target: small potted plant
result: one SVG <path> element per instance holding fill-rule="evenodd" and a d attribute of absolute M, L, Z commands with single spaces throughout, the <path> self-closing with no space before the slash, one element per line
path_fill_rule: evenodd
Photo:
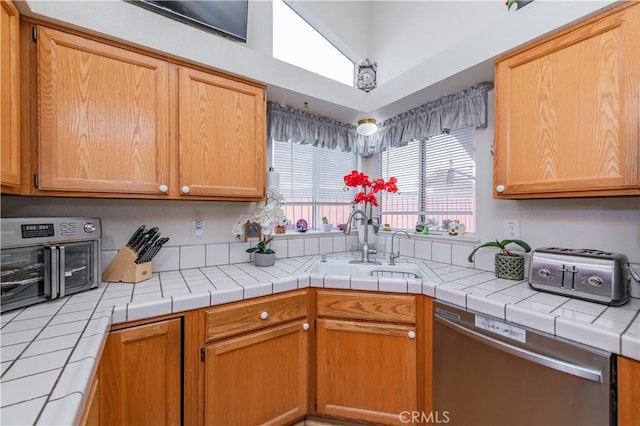
<path fill-rule="evenodd" d="M 508 250 L 506 246 L 510 244 L 515 244 L 519 246 L 527 252 L 531 252 L 531 247 L 524 241 L 516 239 L 506 239 L 506 240 L 484 243 L 473 250 L 468 257 L 468 262 L 473 262 L 475 253 L 481 248 L 486 247 L 493 247 L 501 249 L 495 256 L 495 269 L 496 277 L 514 280 L 524 280 L 524 257 L 517 253 Z"/>
<path fill-rule="evenodd" d="M 324 232 L 330 232 L 332 229 L 332 224 L 330 223 L 329 222 L 327 217 L 323 215 L 322 219 L 321 230 Z"/>
<path fill-rule="evenodd" d="M 274 237 L 268 236 L 260 240 L 255 246 L 250 248 L 245 251 L 254 254 L 254 262 L 255 266 L 270 266 L 274 265 L 275 261 L 275 251 L 271 249 L 268 245 Z"/>

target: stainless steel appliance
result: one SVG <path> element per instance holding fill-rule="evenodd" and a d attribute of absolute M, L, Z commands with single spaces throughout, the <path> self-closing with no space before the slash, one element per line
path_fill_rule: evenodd
<path fill-rule="evenodd" d="M 630 300 L 630 272 L 629 261 L 626 255 L 590 249 L 575 249 L 549 247 L 534 249 L 531 255 L 528 280 L 531 287 L 535 289 L 615 306 L 622 305 Z"/>
<path fill-rule="evenodd" d="M 2 218 L 1 225 L 0 265 L 0 311 L 3 312 L 98 287 L 99 282 L 101 246 L 101 223 L 99 218 L 57 218 Z"/>
<path fill-rule="evenodd" d="M 558 338 L 498 319 L 437 302 L 434 311 L 434 409 L 438 415 L 448 417 L 450 425 L 523 425 L 547 426 L 558 425 L 616 425 L 615 355 Z"/>

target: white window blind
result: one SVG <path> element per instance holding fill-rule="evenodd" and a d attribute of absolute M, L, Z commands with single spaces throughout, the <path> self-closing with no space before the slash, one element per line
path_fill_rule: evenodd
<path fill-rule="evenodd" d="M 334 225 L 345 222 L 351 210 L 351 203 L 354 195 L 353 190 L 344 191 L 344 176 L 356 168 L 356 154 L 281 141 L 272 141 L 272 164 L 274 168 L 280 175 L 280 191 L 285 200 L 285 212 L 289 220 L 294 223 L 299 219 L 304 219 L 313 227 L 317 229 L 323 217 L 327 217 L 328 221 Z"/>
<path fill-rule="evenodd" d="M 380 154 L 379 163 L 381 176 L 387 179 L 394 175 L 398 180 L 398 193 L 390 195 L 383 192 L 381 203 L 382 221 L 400 229 L 413 229 L 417 221 L 431 224 L 430 231 L 447 231 L 449 221 L 457 220 L 465 224 L 466 232 L 475 232 L 475 155 L 474 128 L 469 128 L 433 137 L 425 141 L 414 141 L 403 147 L 391 148 Z"/>

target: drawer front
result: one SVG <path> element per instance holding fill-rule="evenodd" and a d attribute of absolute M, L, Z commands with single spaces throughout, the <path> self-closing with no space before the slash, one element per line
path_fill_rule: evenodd
<path fill-rule="evenodd" d="M 416 324 L 416 300 L 414 295 L 402 295 L 359 292 L 352 292 L 321 290 L 317 294 L 318 316 L 323 317 L 343 318 L 354 319 L 407 323 Z"/>
<path fill-rule="evenodd" d="M 308 310 L 306 289 L 298 292 L 272 296 L 220 306 L 205 311 L 206 337 L 207 342 L 239 334 L 296 319 L 306 317 Z"/>

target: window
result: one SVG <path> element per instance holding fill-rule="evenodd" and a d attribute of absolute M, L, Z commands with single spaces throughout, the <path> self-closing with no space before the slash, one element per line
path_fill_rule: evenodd
<path fill-rule="evenodd" d="M 294 11 L 282 0 L 273 0 L 273 57 L 283 61 L 350 86 L 354 86 L 354 63 Z"/>
<path fill-rule="evenodd" d="M 273 166 L 280 176 L 280 190 L 285 200 L 284 210 L 290 222 L 295 223 L 299 219 L 306 219 L 310 227 L 318 229 L 322 217 L 327 217 L 328 221 L 335 226 L 340 223 L 345 223 L 352 210 L 351 205 L 354 195 L 353 188 L 344 191 L 344 176 L 357 168 L 357 154 L 286 142 L 272 141 L 272 162 Z"/>
<path fill-rule="evenodd" d="M 383 223 L 389 223 L 393 228 L 406 229 L 413 229 L 417 221 L 429 224 L 431 231 L 447 231 L 450 221 L 457 220 L 465 224 L 465 231 L 473 233 L 476 229 L 475 218 L 476 205 L 475 200 L 475 129 L 469 128 L 429 138 L 425 141 L 414 141 L 403 147 L 391 148 L 380 154 L 379 159 L 380 175 L 386 179 L 394 175 L 398 180 L 398 192 L 394 194 L 381 193 L 381 214 Z"/>

